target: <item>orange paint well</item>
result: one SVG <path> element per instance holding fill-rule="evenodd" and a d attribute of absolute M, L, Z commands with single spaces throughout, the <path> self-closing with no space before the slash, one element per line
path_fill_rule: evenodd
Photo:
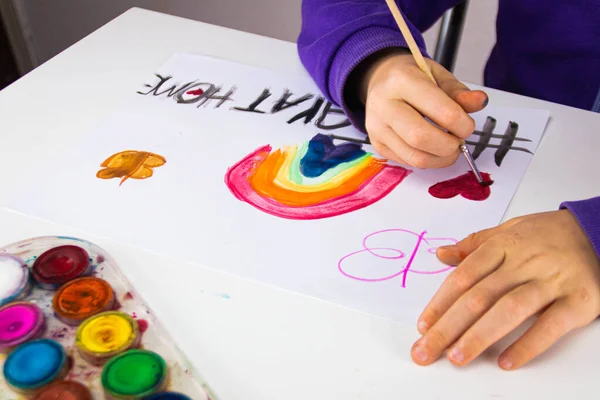
<path fill-rule="evenodd" d="M 101 312 L 110 310 L 114 307 L 115 301 L 115 296 L 112 288 L 109 283 L 102 279 L 94 277 L 84 277 L 72 281 L 62 286 L 55 295 L 53 301 L 53 308 L 58 318 L 65 323 L 73 326 L 78 325 L 86 319 Z"/>
<path fill-rule="evenodd" d="M 81 383 L 73 381 L 59 381 L 47 386 L 38 393 L 34 399 L 35 400 L 92 400 L 92 396 L 89 389 Z"/>

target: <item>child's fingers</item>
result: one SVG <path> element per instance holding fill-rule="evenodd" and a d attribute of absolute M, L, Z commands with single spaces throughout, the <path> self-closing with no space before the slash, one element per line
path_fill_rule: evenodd
<path fill-rule="evenodd" d="M 373 144 L 376 150 L 380 152 L 379 145 L 383 145 L 393 153 L 396 157 L 389 157 L 389 159 L 402 163 L 418 168 L 442 168 L 453 164 L 458 157 L 458 154 L 454 154 L 448 157 L 441 157 L 430 154 L 415 148 L 406 143 L 397 133 L 390 128 L 386 127 L 379 130 L 375 133 L 369 135 L 373 137 Z"/>
<path fill-rule="evenodd" d="M 441 130 L 423 118 L 424 117 L 410 105 L 402 101 L 390 100 L 382 108 L 382 118 L 408 145 L 415 149 L 440 157 L 446 157 L 458 155 L 460 142 L 457 138 L 450 134 Z"/>
<path fill-rule="evenodd" d="M 471 234 L 464 239 L 453 245 L 439 247 L 436 251 L 436 255 L 440 261 L 447 265 L 458 265 L 479 247 L 489 239 L 499 232 L 499 228 L 497 227 L 476 232 Z"/>
<path fill-rule="evenodd" d="M 483 110 L 487 106 L 489 99 L 486 93 L 480 90 L 476 90 L 472 91 L 458 91 L 460 92 L 452 91 L 448 95 L 455 101 L 468 113 L 472 113 L 477 112 Z"/>
<path fill-rule="evenodd" d="M 447 311 L 461 296 L 482 280 L 500 267 L 504 261 L 505 255 L 504 251 L 501 247 L 491 244 L 485 244 L 476 250 L 445 279 L 441 286 L 425 308 L 418 321 L 418 328 L 421 333 L 426 333 Z"/>
<path fill-rule="evenodd" d="M 456 77 L 442 66 L 436 63 L 430 63 L 434 77 L 435 77 L 439 87 L 453 100 L 459 104 L 468 114 L 482 110 L 488 104 L 488 97 L 486 93 L 480 90 L 472 91 L 465 85 L 456 79 Z"/>
<path fill-rule="evenodd" d="M 450 345 L 456 341 L 505 295 L 522 283 L 508 275 L 497 271 L 483 279 L 471 289 L 458 298 L 442 316 L 435 323 L 415 345 L 415 347 L 421 347 L 420 354 L 426 355 L 427 360 L 414 360 L 418 363 L 427 364 L 436 360 Z"/>
<path fill-rule="evenodd" d="M 448 358 L 456 365 L 466 365 L 477 357 L 490 346 L 511 332 L 539 310 L 554 300 L 554 295 L 538 282 L 529 282 L 517 288 L 502 298 L 463 335 L 448 352 Z"/>
<path fill-rule="evenodd" d="M 439 87 L 427 79 L 422 72 L 418 71 L 419 75 L 411 76 L 401 82 L 405 83 L 401 89 L 401 99 L 405 101 L 422 115 L 428 118 L 436 124 L 456 136 L 463 139 L 471 135 L 475 128 L 475 122 L 459 104 L 451 98 Z"/>
<path fill-rule="evenodd" d="M 439 247 L 436 251 L 436 254 L 439 260 L 445 264 L 450 265 L 457 265 L 484 243 L 491 238 L 501 233 L 513 225 L 506 223 L 497 227 L 482 230 L 471 234 L 464 239 L 454 245 L 444 246 Z"/>
<path fill-rule="evenodd" d="M 408 163 L 404 160 L 398 156 L 392 151 L 384 144 L 378 142 L 374 142 L 372 139 L 372 143 L 376 151 L 383 157 L 388 160 L 390 160 L 399 163 L 399 164 L 408 165 Z"/>
<path fill-rule="evenodd" d="M 567 301 L 563 300 L 558 300 L 551 305 L 520 338 L 501 354 L 498 361 L 500 367 L 506 370 L 514 370 L 524 365 L 544 352 L 563 336 L 576 327 L 576 325 L 573 320 L 573 312 Z"/>

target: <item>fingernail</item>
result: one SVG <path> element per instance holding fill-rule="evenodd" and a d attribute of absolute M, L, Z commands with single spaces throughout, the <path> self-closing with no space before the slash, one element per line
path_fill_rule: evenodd
<path fill-rule="evenodd" d="M 462 352 L 456 347 L 455 347 L 451 349 L 449 353 L 449 357 L 454 361 L 458 363 L 462 363 L 464 360 L 464 356 Z"/>
<path fill-rule="evenodd" d="M 429 328 L 429 324 L 428 324 L 424 321 L 419 321 L 418 324 L 418 328 L 421 333 L 422 333 L 428 330 Z"/>
<path fill-rule="evenodd" d="M 489 97 L 486 96 L 486 97 L 483 103 L 483 108 L 484 108 L 488 105 L 489 101 Z"/>
<path fill-rule="evenodd" d="M 416 358 L 422 362 L 426 362 L 428 358 L 428 356 L 426 352 L 422 347 L 418 346 L 414 349 L 414 353 L 416 357 Z"/>
<path fill-rule="evenodd" d="M 501 368 L 506 369 L 512 369 L 513 365 L 512 361 L 507 357 L 501 357 L 500 362 L 500 364 Z"/>

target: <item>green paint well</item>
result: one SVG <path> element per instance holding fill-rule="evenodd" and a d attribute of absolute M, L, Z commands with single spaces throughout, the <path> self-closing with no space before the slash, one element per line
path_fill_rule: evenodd
<path fill-rule="evenodd" d="M 153 352 L 145 350 L 130 350 L 122 354 L 111 359 L 104 367 L 101 378 L 103 386 L 106 392 L 115 397 L 124 396 L 138 396 L 142 397 L 150 395 L 160 389 L 166 379 L 167 369 L 165 361 L 157 354 Z"/>

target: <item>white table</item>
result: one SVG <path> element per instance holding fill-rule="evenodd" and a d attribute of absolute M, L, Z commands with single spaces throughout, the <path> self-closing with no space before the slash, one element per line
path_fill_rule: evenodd
<path fill-rule="evenodd" d="M 171 333 L 184 351 L 209 382 L 220 399 L 268 400 L 321 399 L 491 399 L 509 398 L 530 399 L 597 398 L 597 363 L 600 358 L 600 325 L 596 324 L 570 336 L 529 366 L 517 372 L 503 373 L 494 363 L 500 347 L 495 347 L 470 367 L 458 370 L 444 360 L 425 368 L 413 365 L 408 350 L 417 336 L 416 329 L 403 328 L 394 323 L 330 304 L 136 249 L 77 230 L 0 210 L 0 243 L 6 244 L 37 235 L 75 235 L 94 242 L 110 251 L 164 324 L 186 327 Z M 0 204 L 28 167 L 28 160 L 66 148 L 70 140 L 85 132 L 119 105 L 120 100 L 175 52 L 198 53 L 292 73 L 305 74 L 293 44 L 134 8 L 0 92 Z M 554 209 L 565 199 L 580 199 L 600 194 L 597 153 L 600 148 L 600 115 L 488 89 L 492 104 L 550 109 L 552 118 L 543 140 L 506 217 Z M 157 278 L 166 265 L 174 271 L 172 278 Z M 182 293 L 180 298 L 165 298 L 157 292 L 160 286 L 163 292 Z M 184 272 L 193 279 L 179 279 Z M 180 307 L 183 301 L 189 302 L 189 307 Z"/>

